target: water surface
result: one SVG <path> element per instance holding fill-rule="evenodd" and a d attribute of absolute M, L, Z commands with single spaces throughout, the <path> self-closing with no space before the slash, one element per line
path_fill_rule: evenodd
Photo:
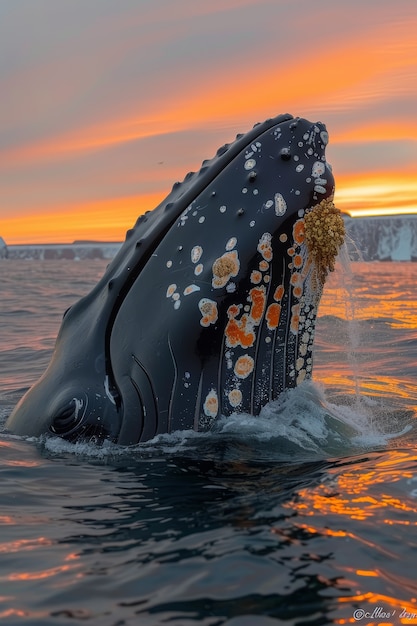
<path fill-rule="evenodd" d="M 417 336 L 417 263 L 353 263 L 353 278 L 336 273 L 327 285 L 317 325 L 314 379 L 267 406 L 259 417 L 227 418 L 210 434 L 176 433 L 127 450 L 114 446 L 72 445 L 55 438 L 25 439 L 0 432 L 0 618 L 5 624 L 56 625 L 88 624 L 100 626 L 144 625 L 263 626 L 282 624 L 417 623 L 417 460 L 415 427 Z M 48 363 L 63 312 L 92 286 L 105 269 L 106 261 L 88 262 L 0 262 L 0 409 L 1 425 L 24 390 L 38 378 Z M 347 296 L 353 285 L 353 300 Z"/>

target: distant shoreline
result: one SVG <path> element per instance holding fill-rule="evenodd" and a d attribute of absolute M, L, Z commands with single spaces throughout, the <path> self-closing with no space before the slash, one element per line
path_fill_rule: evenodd
<path fill-rule="evenodd" d="M 3 249 L 0 258 L 11 260 L 81 260 L 106 259 L 110 260 L 115 257 L 117 253 L 123 244 L 123 242 L 75 241 L 74 243 L 60 244 L 61 243 L 35 244 L 11 244 Z"/>

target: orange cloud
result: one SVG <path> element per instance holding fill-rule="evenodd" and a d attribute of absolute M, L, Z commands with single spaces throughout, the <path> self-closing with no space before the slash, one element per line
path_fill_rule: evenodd
<path fill-rule="evenodd" d="M 138 216 L 146 211 L 152 209 L 159 204 L 164 196 L 157 194 L 150 194 L 137 197 L 113 198 L 108 200 L 72 205 L 65 205 L 49 210 L 39 208 L 37 214 L 30 217 L 22 216 L 11 217 L 1 220 L 1 226 L 2 236 L 9 245 L 28 243 L 70 243 L 76 240 L 123 241 L 127 230 L 133 226 Z"/>
<path fill-rule="evenodd" d="M 97 105 L 91 85 L 99 78 L 117 76 L 117 68 L 132 51 L 143 53 L 151 38 L 141 47 L 134 39 L 122 40 L 124 24 L 142 16 L 129 13 L 119 15 L 119 23 L 111 14 L 102 30 L 109 37 L 116 25 L 117 45 L 100 56 L 97 50 L 78 67 L 86 42 L 68 58 L 52 58 L 43 66 L 31 67 L 9 84 L 22 97 L 16 106 L 22 119 L 25 111 L 26 85 L 38 96 L 33 105 L 35 114 L 46 110 L 52 115 L 72 97 L 79 116 L 74 115 L 65 131 L 55 117 L 51 126 L 43 119 L 43 135 L 25 133 L 0 151 L 0 165 L 19 179 L 19 168 L 44 167 L 47 173 L 48 164 L 67 159 L 75 161 L 80 157 L 93 159 L 107 150 L 105 166 L 94 180 L 80 181 L 75 200 L 73 180 L 69 176 L 67 196 L 64 179 L 51 193 L 54 181 L 45 190 L 45 202 L 41 205 L 43 176 L 26 185 L 22 175 L 22 186 L 27 192 L 8 190 L 9 214 L 1 223 L 1 235 L 9 242 L 70 241 L 81 238 L 114 240 L 123 239 L 125 231 L 145 209 L 153 208 L 165 193 L 168 170 L 150 166 L 144 175 L 146 182 L 141 188 L 156 193 L 122 198 L 107 197 L 105 201 L 86 201 L 86 197 L 99 196 L 99 192 L 115 195 L 127 178 L 122 178 L 120 164 L 112 170 L 112 159 L 118 158 L 108 149 L 142 139 L 170 133 L 178 133 L 178 153 L 186 164 L 181 132 L 200 129 L 224 130 L 224 140 L 231 141 L 234 132 L 244 131 L 254 122 L 287 110 L 310 118 L 333 118 L 329 128 L 332 147 L 343 151 L 343 144 L 363 144 L 382 141 L 417 141 L 417 124 L 411 114 L 394 117 L 386 103 L 415 95 L 417 48 L 414 20 L 400 14 L 395 20 L 382 18 L 370 28 L 360 24 L 343 37 L 329 29 L 309 47 L 300 37 L 287 53 L 273 37 L 260 37 L 256 55 L 249 45 L 224 56 L 222 64 L 214 64 L 209 72 L 196 72 L 192 60 L 182 72 L 175 90 L 165 74 L 153 93 L 148 86 L 146 92 L 126 82 L 126 92 L 106 86 L 104 103 L 93 113 L 92 106 Z M 417 212 L 416 165 L 411 163 L 407 172 L 397 172 L 394 154 L 392 171 L 358 172 L 358 163 L 349 164 L 349 174 L 336 171 L 338 207 L 352 215 Z M 250 5 L 249 0 L 230 0 L 204 8 L 204 14 L 222 10 L 236 10 Z M 308 36 L 312 27 L 308 15 L 299 15 L 300 33 Z M 201 145 L 201 158 L 212 156 L 216 147 L 212 133 L 213 145 Z M 40 88 L 56 75 L 53 92 L 43 92 Z M 35 204 L 28 207 L 33 184 L 38 184 Z M 58 196 L 64 200 L 52 210 L 44 207 Z M 106 192 L 107 172 L 113 172 L 112 191 Z M 340 114 L 347 112 L 356 122 L 340 122 Z M 157 12 L 146 15 L 149 22 L 157 22 Z M 88 94 L 85 107 L 77 107 L 84 94 Z M 373 109 L 378 106 L 386 108 L 373 117 Z M 199 163 L 189 163 L 194 169 Z M 195 7 L 199 15 L 203 9 Z M 157 44 L 164 35 L 161 31 Z"/>
<path fill-rule="evenodd" d="M 375 174 L 364 173 L 338 176 L 335 201 L 339 209 L 355 217 L 376 215 L 403 214 L 417 214 L 417 181 L 415 172 L 396 172 L 382 171 Z"/>

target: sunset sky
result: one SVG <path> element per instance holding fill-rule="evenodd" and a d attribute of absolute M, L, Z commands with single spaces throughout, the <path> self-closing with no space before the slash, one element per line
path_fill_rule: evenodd
<path fill-rule="evenodd" d="M 198 169 L 203 159 L 212 157 L 218 147 L 266 118 L 285 112 L 326 123 L 331 138 L 327 153 L 336 178 L 336 206 L 352 214 L 417 213 L 417 0 L 404 0 L 118 0 L 0 0 L 0 234 L 8 243 L 65 242 L 81 239 L 120 241 L 139 214 L 156 206 L 188 171 Z"/>

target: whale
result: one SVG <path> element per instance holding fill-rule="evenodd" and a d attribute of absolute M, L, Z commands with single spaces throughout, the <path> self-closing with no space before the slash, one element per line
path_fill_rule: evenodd
<path fill-rule="evenodd" d="M 156 208 L 141 215 L 95 287 L 65 312 L 48 368 L 36 384 L 19 401 L 6 422 L 8 432 L 26 436 L 56 435 L 70 441 L 113 442 L 126 447 L 150 440 L 157 435 L 180 430 L 209 431 L 218 420 L 234 414 L 258 415 L 265 405 L 312 376 L 312 356 L 317 310 L 327 275 L 332 269 L 345 236 L 342 215 L 334 204 L 334 177 L 325 155 L 329 135 L 324 124 L 285 114 L 266 120 L 219 149 L 212 159 L 204 161 L 199 171 L 188 173 Z"/>

